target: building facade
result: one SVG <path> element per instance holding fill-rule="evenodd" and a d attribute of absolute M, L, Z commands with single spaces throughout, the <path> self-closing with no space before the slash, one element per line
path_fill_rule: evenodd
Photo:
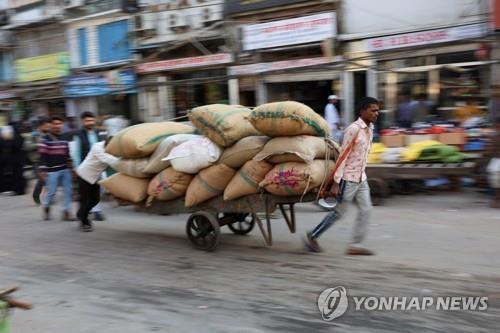
<path fill-rule="evenodd" d="M 188 110 L 199 105 L 229 102 L 227 71 L 228 66 L 233 60 L 232 55 L 226 44 L 223 16 L 224 1 L 218 0 L 197 1 L 191 0 L 161 1 L 160 0 L 143 1 L 142 13 L 136 19 L 137 52 L 143 57 L 136 69 L 141 87 L 139 94 L 139 106 L 145 120 L 151 121 L 185 116 Z"/>
<path fill-rule="evenodd" d="M 484 108 L 491 78 L 490 74 L 493 60 L 487 52 L 483 52 L 488 46 L 485 39 L 489 32 L 489 1 L 447 0 L 430 0 L 414 2 L 405 2 L 394 0 L 383 0 L 375 2 L 366 0 L 346 0 L 341 4 L 342 32 L 339 38 L 344 45 L 343 52 L 348 64 L 344 73 L 344 78 L 346 93 L 346 110 L 354 110 L 355 100 L 366 94 L 377 97 L 384 101 L 384 108 L 389 111 L 385 114 L 388 125 L 397 117 L 396 110 L 402 97 L 407 96 L 414 99 L 416 95 L 423 96 L 435 106 L 435 115 L 448 119 L 456 107 L 470 98 L 477 99 Z M 353 113 L 346 115 L 349 120 L 355 117 Z"/>
<path fill-rule="evenodd" d="M 231 102 L 252 106 L 268 102 L 283 100 L 296 100 L 306 104 L 322 115 L 328 95 L 335 94 L 342 95 L 341 57 L 335 54 L 337 30 L 337 10 L 338 1 L 279 1 L 273 0 L 256 2 L 238 1 L 226 2 L 225 15 L 231 29 L 231 39 L 230 43 L 235 55 L 235 65 L 230 68 L 231 82 Z"/>
<path fill-rule="evenodd" d="M 103 117 L 113 115 L 122 115 L 133 120 L 137 120 L 141 117 L 137 113 L 136 77 L 132 65 L 136 58 L 132 51 L 135 45 L 133 36 L 134 16 L 138 9 L 134 2 L 129 8 L 124 5 L 130 2 L 117 0 L 99 1 L 82 1 L 75 0 L 66 2 L 66 18 L 64 22 L 71 57 L 70 61 L 72 74 L 65 79 L 65 86 L 64 93 L 67 100 L 68 115 L 77 116 L 83 112 L 89 111 Z"/>
<path fill-rule="evenodd" d="M 8 24 L 2 27 L 2 32 L 12 43 L 11 51 L 3 54 L 4 68 L 4 79 L 10 82 L 10 88 L 5 92 L 12 100 L 12 120 L 25 119 L 34 116 L 47 115 L 51 113 L 64 115 L 65 111 L 62 89 L 62 78 L 69 73 L 69 55 L 66 42 L 64 28 L 61 23 L 63 16 L 62 1 L 56 0 L 39 1 L 31 0 L 11 0 L 7 2 Z"/>

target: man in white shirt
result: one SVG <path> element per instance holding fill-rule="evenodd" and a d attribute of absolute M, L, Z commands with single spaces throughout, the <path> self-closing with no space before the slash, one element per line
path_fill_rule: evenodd
<path fill-rule="evenodd" d="M 87 218 L 92 208 L 98 204 L 100 200 L 100 187 L 97 183 L 103 171 L 110 165 L 111 166 L 120 160 L 119 158 L 105 152 L 105 146 L 109 140 L 105 142 L 103 141 L 95 143 L 92 147 L 82 163 L 78 167 L 76 171 L 78 175 L 80 206 L 77 215 L 81 222 L 81 230 L 87 232 L 92 231 L 92 222 Z"/>
<path fill-rule="evenodd" d="M 335 95 L 330 95 L 328 98 L 328 103 L 325 108 L 324 113 L 325 118 L 330 128 L 331 136 L 337 143 L 340 139 L 341 132 L 340 129 L 340 120 L 339 116 L 338 111 L 335 105 L 337 103 L 338 97 Z"/>

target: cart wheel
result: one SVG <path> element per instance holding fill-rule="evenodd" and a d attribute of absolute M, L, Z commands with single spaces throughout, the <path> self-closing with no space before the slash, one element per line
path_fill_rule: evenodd
<path fill-rule="evenodd" d="M 255 219 L 253 215 L 254 214 L 247 213 L 249 214 L 235 214 L 235 222 L 228 224 L 229 229 L 235 234 L 240 235 L 245 235 L 251 232 L 253 229 L 255 225 Z"/>
<path fill-rule="evenodd" d="M 215 250 L 220 240 L 220 228 L 217 219 L 211 214 L 207 212 L 201 211 L 192 214 L 187 220 L 186 231 L 189 239 L 196 248 L 210 252 Z"/>

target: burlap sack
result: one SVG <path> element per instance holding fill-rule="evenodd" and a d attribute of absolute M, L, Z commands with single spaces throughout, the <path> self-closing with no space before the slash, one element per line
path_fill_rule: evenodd
<path fill-rule="evenodd" d="M 321 159 L 325 158 L 327 147 L 328 147 L 324 139 L 319 137 L 300 135 L 301 136 L 283 137 L 276 137 L 267 142 L 262 151 L 255 156 L 254 160 L 259 161 L 266 160 L 272 163 L 277 164 L 288 162 L 311 162 L 315 159 Z"/>
<path fill-rule="evenodd" d="M 185 200 L 185 207 L 191 207 L 210 199 L 223 193 L 226 186 L 235 174 L 235 170 L 223 164 L 217 164 L 201 171 L 197 174 L 190 184 L 187 190 Z"/>
<path fill-rule="evenodd" d="M 255 155 L 261 151 L 265 144 L 269 141 L 270 137 L 260 136 L 252 136 L 243 138 L 230 147 L 225 149 L 222 154 L 217 163 L 221 163 L 233 168 L 239 168 L 244 165 L 247 161 L 251 160 Z"/>
<path fill-rule="evenodd" d="M 190 140 L 183 142 L 172 149 L 166 158 L 161 159 L 169 162 L 176 171 L 187 173 L 194 174 L 216 162 L 219 158 L 222 152 L 221 148 L 214 143 L 209 139 L 203 136 L 199 136 Z"/>
<path fill-rule="evenodd" d="M 137 178 L 131 177 L 121 173 L 117 173 L 100 181 L 99 184 L 103 186 L 106 190 L 114 196 L 123 200 L 131 202 L 138 203 L 144 200 L 147 196 L 147 192 L 149 181 L 149 179 L 143 178 Z"/>
<path fill-rule="evenodd" d="M 166 201 L 171 200 L 183 196 L 186 192 L 188 187 L 194 176 L 193 175 L 175 171 L 171 166 L 157 174 L 150 182 L 148 188 L 148 201 L 153 199 L 158 200 L 162 200 Z"/>
<path fill-rule="evenodd" d="M 110 166 L 118 172 L 119 172 L 132 177 L 139 178 L 150 178 L 152 175 L 144 172 L 143 170 L 148 163 L 148 158 L 140 158 L 136 159 L 120 159 L 116 162 Z"/>
<path fill-rule="evenodd" d="M 259 135 L 257 131 L 247 119 L 251 112 L 250 109 L 237 105 L 212 104 L 195 108 L 189 113 L 189 118 L 198 131 L 222 147 L 227 147 L 232 145 L 239 140 L 245 137 Z"/>
<path fill-rule="evenodd" d="M 185 124 L 173 122 L 159 122 L 155 123 L 145 123 L 133 126 L 131 126 L 120 131 L 115 135 L 106 147 L 106 152 L 115 156 L 126 158 L 136 158 L 149 156 L 156 148 L 160 144 L 162 140 L 169 136 L 176 134 L 187 134 L 194 133 L 195 128 Z"/>
<path fill-rule="evenodd" d="M 259 183 L 264 179 L 266 175 L 273 167 L 273 165 L 267 162 L 250 160 L 244 164 L 244 165 L 234 176 L 226 187 L 224 194 L 224 200 L 232 200 L 247 195 L 259 193 Z"/>
<path fill-rule="evenodd" d="M 170 166 L 170 162 L 168 160 L 162 161 L 163 158 L 167 157 L 171 150 L 178 145 L 191 139 L 200 137 L 199 135 L 189 134 L 176 134 L 178 135 L 173 135 L 164 139 L 156 149 L 150 157 L 148 164 L 144 167 L 143 171 L 147 173 L 156 174 Z"/>
<path fill-rule="evenodd" d="M 265 177 L 265 178 L 259 185 L 260 187 L 265 189 L 269 193 L 282 196 L 291 196 L 304 194 L 320 186 L 325 179 L 330 175 L 335 165 L 333 161 L 329 161 L 325 164 L 325 160 L 316 160 L 309 164 L 293 162 L 276 165 Z"/>
<path fill-rule="evenodd" d="M 250 115 L 249 120 L 258 131 L 265 135 L 273 137 L 282 136 L 308 135 L 324 137 L 328 136 L 330 131 L 327 123 L 322 117 L 309 107 L 299 102 L 287 101 L 283 102 L 277 102 L 264 104 L 254 109 Z"/>

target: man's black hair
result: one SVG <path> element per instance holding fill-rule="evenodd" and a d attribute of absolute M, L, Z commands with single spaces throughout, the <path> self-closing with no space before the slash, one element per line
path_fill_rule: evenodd
<path fill-rule="evenodd" d="M 58 116 L 53 116 L 50 118 L 50 122 L 57 121 L 65 122 L 64 121 L 64 119 L 62 117 Z"/>
<path fill-rule="evenodd" d="M 88 111 L 86 111 L 82 113 L 80 117 L 82 120 L 86 118 L 95 118 L 95 116 L 92 112 Z"/>
<path fill-rule="evenodd" d="M 370 97 L 364 97 L 358 102 L 357 111 L 358 115 L 362 115 L 361 114 L 362 111 L 367 109 L 371 104 L 375 104 L 378 105 L 380 104 L 378 100 L 376 98 Z"/>

